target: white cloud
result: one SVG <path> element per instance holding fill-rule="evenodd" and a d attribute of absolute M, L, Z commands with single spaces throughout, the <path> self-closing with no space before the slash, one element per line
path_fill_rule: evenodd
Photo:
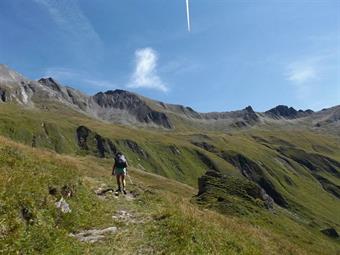
<path fill-rule="evenodd" d="M 316 78 L 317 76 L 317 72 L 316 67 L 312 65 L 309 63 L 293 63 L 288 66 L 287 79 L 297 84 L 302 84 L 310 81 Z"/>
<path fill-rule="evenodd" d="M 304 58 L 297 61 L 291 63 L 287 65 L 285 75 L 287 80 L 291 82 L 294 86 L 296 91 L 296 95 L 301 101 L 311 96 L 313 90 L 314 90 L 317 83 L 316 81 L 320 78 L 320 71 L 319 60 L 316 58 Z"/>
<path fill-rule="evenodd" d="M 74 0 L 33 0 L 37 3 L 46 8 L 52 19 L 60 28 L 73 37 L 74 40 L 82 41 L 87 40 L 93 45 L 94 44 L 97 46 L 101 44 L 101 40 L 88 18 L 85 15 Z"/>
<path fill-rule="evenodd" d="M 147 48 L 137 49 L 135 52 L 135 59 L 136 65 L 135 70 L 131 77 L 130 82 L 126 87 L 133 88 L 146 88 L 159 90 L 164 92 L 169 91 L 167 87 L 160 78 L 157 73 L 157 67 L 158 55 L 156 51 L 149 47 Z"/>
<path fill-rule="evenodd" d="M 319 81 L 325 78 L 325 74 L 336 67 L 335 63 L 338 61 L 336 60 L 337 56 L 336 49 L 335 51 L 327 51 L 321 54 L 305 56 L 297 59 L 291 62 L 286 65 L 286 74 L 285 72 L 286 79 L 292 82 L 297 85 L 306 85 L 313 82 Z"/>
<path fill-rule="evenodd" d="M 330 77 L 332 77 L 338 72 L 337 57 L 336 51 L 325 51 L 325 52 L 318 54 L 300 57 L 286 65 L 286 69 L 284 74 L 286 79 L 293 85 L 296 91 L 296 96 L 301 99 L 305 99 L 315 97 L 317 92 L 321 90 L 324 86 L 332 86 L 326 83 L 330 81 Z"/>

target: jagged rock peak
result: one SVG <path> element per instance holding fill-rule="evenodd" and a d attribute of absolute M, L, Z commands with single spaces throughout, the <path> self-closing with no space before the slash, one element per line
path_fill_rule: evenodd
<path fill-rule="evenodd" d="M 265 112 L 265 113 L 279 117 L 294 118 L 297 114 L 299 112 L 292 107 L 289 107 L 285 105 L 279 105 L 275 107 Z"/>
<path fill-rule="evenodd" d="M 104 92 L 99 92 L 96 94 L 95 95 L 95 96 L 100 95 L 104 95 L 102 94 L 109 95 L 133 95 L 137 96 L 135 94 L 125 90 L 120 89 L 117 89 L 113 90 L 108 90 Z"/>
<path fill-rule="evenodd" d="M 265 112 L 266 114 L 271 116 L 272 117 L 279 118 L 284 117 L 282 118 L 292 119 L 294 118 L 303 117 L 311 114 L 315 112 L 309 109 L 305 110 L 297 110 L 292 107 L 290 107 L 283 105 L 279 105 Z"/>
<path fill-rule="evenodd" d="M 165 113 L 156 111 L 151 108 L 142 98 L 135 94 L 127 91 L 117 89 L 113 91 L 111 90 L 104 92 L 98 93 L 92 97 L 95 103 L 96 103 L 101 107 L 106 109 L 106 111 L 110 111 L 107 109 L 110 109 L 114 111 L 118 109 L 122 111 L 126 111 L 133 115 L 139 122 L 146 123 L 153 123 L 157 125 L 162 126 L 168 129 L 172 127 L 170 120 Z"/>
<path fill-rule="evenodd" d="M 305 110 L 305 111 L 300 109 L 298 112 L 303 113 L 311 114 L 315 112 L 314 111 L 310 109 Z"/>
<path fill-rule="evenodd" d="M 61 87 L 58 82 L 53 79 L 54 78 L 49 77 L 47 78 L 42 78 L 38 80 L 39 83 L 52 89 L 53 90 L 57 91 L 61 91 Z"/>
<path fill-rule="evenodd" d="M 124 90 L 118 89 L 114 89 L 116 90 L 111 91 L 113 90 L 109 90 L 104 93 L 107 94 L 115 94 L 113 93 L 118 94 L 131 94 L 133 93 Z"/>
<path fill-rule="evenodd" d="M 250 105 L 245 108 L 243 110 L 248 112 L 251 113 L 255 113 L 255 112 L 251 106 Z"/>
<path fill-rule="evenodd" d="M 241 111 L 245 113 L 244 116 L 244 120 L 248 122 L 248 124 L 254 123 L 258 121 L 259 118 L 256 113 L 251 106 L 247 106 L 246 108 Z"/>
<path fill-rule="evenodd" d="M 42 78 L 37 81 L 42 84 L 51 83 L 58 83 L 51 77 L 47 77 L 49 78 Z"/>
<path fill-rule="evenodd" d="M 122 108 L 126 108 L 124 107 L 130 108 L 132 105 L 134 108 L 142 106 L 145 106 L 145 103 L 136 95 L 130 92 L 123 90 L 118 89 L 114 90 L 109 90 L 105 92 L 100 92 L 94 95 L 93 97 L 96 102 L 101 106 L 110 106 Z"/>

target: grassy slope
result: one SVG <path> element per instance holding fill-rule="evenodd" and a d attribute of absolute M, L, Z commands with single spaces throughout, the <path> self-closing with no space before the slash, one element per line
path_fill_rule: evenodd
<path fill-rule="evenodd" d="M 80 154 L 76 144 L 75 129 L 80 125 L 84 125 L 103 136 L 114 140 L 129 139 L 137 142 L 149 155 L 149 159 L 144 159 L 124 147 L 120 147 L 128 156 L 133 166 L 174 179 L 196 187 L 197 179 L 209 166 L 198 157 L 197 152 L 207 156 L 215 167 L 227 173 L 239 174 L 237 170 L 227 162 L 216 155 L 191 144 L 192 140 L 200 142 L 204 141 L 214 145 L 217 150 L 224 151 L 233 151 L 245 155 L 253 161 L 266 166 L 265 174 L 272 181 L 276 188 L 289 201 L 289 210 L 294 213 L 290 220 L 277 218 L 273 219 L 266 214 L 257 215 L 246 217 L 247 221 L 261 222 L 262 226 L 272 228 L 272 230 L 283 234 L 299 245 L 303 243 L 309 243 L 314 250 L 322 250 L 326 245 L 322 244 L 324 240 L 319 233 L 320 228 L 328 226 L 340 227 L 340 220 L 339 216 L 340 206 L 338 199 L 326 192 L 312 176 L 311 171 L 291 160 L 289 165 L 277 159 L 282 155 L 276 150 L 282 146 L 289 149 L 296 148 L 303 150 L 309 153 L 317 153 L 340 161 L 340 142 L 338 137 L 317 134 L 301 130 L 290 131 L 274 130 L 268 131 L 256 129 L 240 132 L 231 132 L 227 134 L 212 132 L 202 134 L 198 131 L 169 132 L 156 130 L 138 130 L 96 121 L 78 113 L 57 105 L 48 105 L 49 110 L 42 111 L 22 109 L 16 105 L 6 104 L 0 104 L 0 134 L 7 136 L 15 140 L 31 145 L 33 133 L 36 137 L 37 147 L 44 147 L 61 153 L 73 155 Z M 98 164 L 104 165 L 109 169 L 110 160 L 95 161 L 79 158 L 82 168 L 87 174 L 97 176 Z M 340 179 L 323 171 L 322 175 L 340 186 Z M 168 148 L 174 145 L 181 151 L 180 155 L 173 155 Z M 310 226 L 308 235 L 303 234 L 306 226 Z M 287 177 L 292 181 L 293 185 L 287 184 Z M 329 253 L 335 249 L 331 244 Z M 267 222 L 276 222 L 271 225 Z M 320 245 L 316 244 L 323 239 Z M 45 122 L 45 128 L 41 124 Z M 92 173 L 92 168 L 96 173 Z"/>
<path fill-rule="evenodd" d="M 136 200 L 116 199 L 110 196 L 103 200 L 98 199 L 92 191 L 103 184 L 111 186 L 113 181 L 108 176 L 110 162 L 89 157 L 77 157 L 63 156 L 38 149 L 32 149 L 0 137 L 0 196 L 1 200 L 0 215 L 0 253 L 5 254 L 90 254 L 112 254 L 118 252 L 122 254 L 148 253 L 159 254 L 319 254 L 335 254 L 336 244 L 326 238 L 310 239 L 310 234 L 304 227 L 288 218 L 281 212 L 277 215 L 263 213 L 262 220 L 279 226 L 272 230 L 270 226 L 260 223 L 261 227 L 254 222 L 229 216 L 223 216 L 215 212 L 200 208 L 188 202 L 195 193 L 193 188 L 171 180 L 134 169 L 130 170 L 134 184 L 129 188 L 137 194 Z M 68 233 L 95 227 L 107 227 L 114 225 L 119 226 L 118 234 L 107 237 L 103 243 L 91 244 L 81 243 L 68 236 Z M 52 186 L 59 189 L 64 185 L 72 186 L 75 191 L 74 196 L 68 199 L 72 210 L 70 214 L 61 214 L 53 205 L 58 196 L 49 196 L 48 187 Z M 128 224 L 113 221 L 111 216 L 119 209 L 126 209 L 145 222 L 140 224 Z M 31 220 L 25 221 L 21 215 L 22 208 L 27 208 L 31 214 Z"/>
<path fill-rule="evenodd" d="M 217 136 L 214 144 L 221 149 L 228 150 L 232 150 L 242 154 L 253 160 L 261 165 L 265 165 L 267 169 L 266 173 L 269 179 L 274 183 L 276 188 L 289 200 L 290 204 L 289 209 L 300 216 L 310 224 L 313 224 L 316 228 L 321 228 L 327 226 L 333 226 L 340 227 L 340 204 L 338 199 L 323 190 L 321 186 L 311 175 L 311 171 L 292 161 L 293 168 L 288 165 L 281 162 L 277 158 L 281 155 L 274 149 L 288 144 L 312 153 L 316 153 L 339 160 L 340 152 L 340 143 L 338 137 L 327 136 L 308 132 L 286 132 L 282 131 L 278 132 L 258 130 L 250 130 L 252 131 L 226 135 L 223 137 Z M 340 179 L 327 173 L 322 174 L 339 186 Z M 254 137 L 264 139 L 273 147 L 271 148 L 260 144 L 254 140 Z M 293 185 L 288 185 L 285 178 L 287 175 L 291 181 L 292 179 Z"/>
<path fill-rule="evenodd" d="M 318 210 L 321 204 L 324 208 L 318 213 L 319 217 L 325 214 L 329 218 L 339 222 L 336 212 L 339 208 L 333 206 L 335 203 L 333 197 L 324 192 L 311 176 L 307 170 L 296 164 L 293 170 L 277 160 L 278 153 L 274 149 L 279 146 L 288 144 L 307 151 L 315 152 L 329 156 L 340 161 L 340 143 L 339 138 L 320 135 L 305 131 L 295 132 L 272 131 L 252 130 L 248 132 L 235 132 L 224 135 L 219 133 L 208 133 L 208 140 L 191 132 L 180 133 L 152 131 L 131 129 L 115 125 L 108 124 L 91 119 L 58 105 L 48 105 L 49 110 L 40 111 L 34 110 L 24 110 L 16 105 L 2 104 L 0 108 L 0 133 L 13 139 L 31 145 L 33 134 L 36 138 L 37 147 L 46 147 L 61 153 L 72 154 L 79 152 L 76 144 L 75 131 L 79 125 L 84 125 L 104 136 L 114 140 L 127 138 L 137 142 L 151 157 L 147 159 L 140 157 L 126 148 L 120 147 L 128 156 L 132 165 L 143 168 L 149 171 L 196 186 L 197 178 L 202 175 L 208 166 L 198 159 L 197 150 L 206 155 L 211 159 L 215 167 L 223 171 L 236 171 L 232 166 L 212 153 L 207 152 L 191 144 L 190 140 L 207 141 L 222 150 L 232 150 L 236 152 L 241 152 L 253 160 L 261 162 L 274 171 L 268 173 L 279 191 L 289 198 L 299 202 L 304 201 L 305 206 L 309 207 L 312 211 Z M 174 144 L 180 151 L 181 155 L 173 155 L 169 149 Z M 269 148 L 257 142 L 254 138 L 266 140 L 273 148 Z M 296 185 L 290 186 L 285 183 L 285 176 L 291 178 Z M 339 179 L 332 176 L 326 176 L 335 183 L 340 185 Z M 319 196 L 314 196 L 315 192 Z"/>
<path fill-rule="evenodd" d="M 79 154 L 76 138 L 76 130 L 80 125 L 84 125 L 104 137 L 117 141 L 123 139 L 129 139 L 137 142 L 140 147 L 149 154 L 150 157 L 146 159 L 135 154 L 125 147 L 116 143 L 119 149 L 123 151 L 128 157 L 131 164 L 158 174 L 185 182 L 195 186 L 197 182 L 197 178 L 202 175 L 208 166 L 196 157 L 197 151 L 205 152 L 184 140 L 180 140 L 177 136 L 169 132 L 156 132 L 153 130 L 139 130 L 116 125 L 113 125 L 92 119 L 62 106 L 58 105 L 48 105 L 49 110 L 23 109 L 18 105 L 10 104 L 0 104 L 0 134 L 11 138 L 17 141 L 30 145 L 34 135 L 36 142 L 36 146 L 41 147 L 48 148 L 64 154 Z M 222 169 L 232 169 L 227 163 L 213 156 L 212 161 L 217 160 L 216 164 Z M 169 147 L 174 145 L 181 151 L 180 155 L 174 155 L 171 151 Z"/>

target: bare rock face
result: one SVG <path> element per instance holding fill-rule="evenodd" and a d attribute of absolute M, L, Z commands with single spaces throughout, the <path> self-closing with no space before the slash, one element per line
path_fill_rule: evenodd
<path fill-rule="evenodd" d="M 89 104 L 89 97 L 79 91 L 69 87 L 64 86 L 59 83 L 55 80 L 51 77 L 47 78 L 41 78 L 38 82 L 41 86 L 40 93 L 35 93 L 44 99 L 58 101 L 61 103 L 66 104 L 84 112 L 89 112 L 90 105 Z"/>
<path fill-rule="evenodd" d="M 0 102 L 15 102 L 26 105 L 43 104 L 53 101 L 60 103 L 81 112 L 96 118 L 116 123 L 149 126 L 171 129 L 172 125 L 170 120 L 164 112 L 156 111 L 149 106 L 144 99 L 133 93 L 122 90 L 108 91 L 104 93 L 100 92 L 93 96 L 88 96 L 75 89 L 62 85 L 54 79 L 50 77 L 46 78 L 42 78 L 37 81 L 32 81 L 15 72 L 4 65 L 0 65 Z"/>
<path fill-rule="evenodd" d="M 294 108 L 283 105 L 280 105 L 267 111 L 265 113 L 275 118 L 285 117 L 286 118 L 294 118 L 297 116 L 297 112 Z"/>
<path fill-rule="evenodd" d="M 104 93 L 100 92 L 93 96 L 88 96 L 72 88 L 68 87 L 62 85 L 51 77 L 46 78 L 42 78 L 37 81 L 32 81 L 15 72 L 4 65 L 0 65 L 0 102 L 6 102 L 13 101 L 22 104 L 46 103 L 48 101 L 54 101 L 60 103 L 94 117 L 112 122 L 126 124 L 141 124 L 149 126 L 160 127 L 168 129 L 173 128 L 170 120 L 165 113 L 154 110 L 143 100 L 138 95 L 122 90 L 108 91 Z"/>
<path fill-rule="evenodd" d="M 109 156 L 113 157 L 116 154 L 117 150 L 116 146 L 114 144 L 110 139 L 102 137 L 102 136 L 92 131 L 88 128 L 84 126 L 79 126 L 76 131 L 77 141 L 80 148 L 80 149 L 96 156 L 103 157 Z"/>
<path fill-rule="evenodd" d="M 298 111 L 292 107 L 290 107 L 283 105 L 279 105 L 265 112 L 266 115 L 275 119 L 285 118 L 288 119 L 293 119 L 307 116 L 314 113 L 313 111 L 309 109 L 304 111 L 302 110 L 298 110 Z"/>
<path fill-rule="evenodd" d="M 21 104 L 28 105 L 32 105 L 31 98 L 34 92 L 34 86 L 31 81 L 14 71 L 9 69 L 7 66 L 0 64 L 0 102 L 15 102 Z"/>
<path fill-rule="evenodd" d="M 251 106 L 247 106 L 246 108 L 241 111 L 244 113 L 244 117 L 245 121 L 249 123 L 250 124 L 257 122 L 259 118 L 257 114 L 255 112 Z"/>
<path fill-rule="evenodd" d="M 2 102 L 6 102 L 7 101 L 7 97 L 6 92 L 5 90 L 0 88 L 0 101 Z"/>
<path fill-rule="evenodd" d="M 38 82 L 43 85 L 50 88 L 51 89 L 55 91 L 60 92 L 62 91 L 61 87 L 53 78 L 49 77 L 50 78 L 41 78 Z"/>
<path fill-rule="evenodd" d="M 172 127 L 171 123 L 166 114 L 161 112 L 156 111 L 152 109 L 142 100 L 136 95 L 132 93 L 122 90 L 117 90 L 113 91 L 101 92 L 93 96 L 93 101 L 106 111 L 105 116 L 110 110 L 113 112 L 119 110 L 123 112 L 126 112 L 135 117 L 137 121 L 148 124 L 153 123 L 159 126 L 169 129 Z"/>

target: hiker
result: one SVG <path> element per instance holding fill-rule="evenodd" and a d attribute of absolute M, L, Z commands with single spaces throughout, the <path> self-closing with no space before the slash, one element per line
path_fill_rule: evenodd
<path fill-rule="evenodd" d="M 126 187 L 125 177 L 127 174 L 127 168 L 128 166 L 127 161 L 124 155 L 120 152 L 118 152 L 115 157 L 115 158 L 112 170 L 112 175 L 115 175 L 116 177 L 118 188 L 115 193 L 122 192 L 125 194 L 126 194 L 125 185 Z"/>

